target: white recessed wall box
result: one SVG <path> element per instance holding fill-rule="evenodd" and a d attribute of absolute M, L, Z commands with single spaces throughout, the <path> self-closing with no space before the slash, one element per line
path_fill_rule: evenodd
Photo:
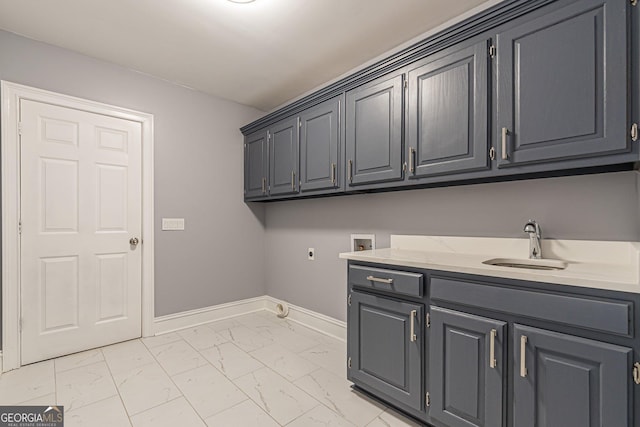
<path fill-rule="evenodd" d="M 353 252 L 358 251 L 370 250 L 375 249 L 375 234 L 351 234 L 351 249 Z"/>

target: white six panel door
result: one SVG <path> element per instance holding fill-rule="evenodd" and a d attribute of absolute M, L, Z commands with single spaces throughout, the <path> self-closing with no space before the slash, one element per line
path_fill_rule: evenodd
<path fill-rule="evenodd" d="M 21 363 L 26 364 L 141 336 L 141 247 L 130 244 L 130 239 L 136 237 L 141 241 L 141 123 L 53 105 L 23 100 L 20 105 L 21 137 L 21 350 Z"/>

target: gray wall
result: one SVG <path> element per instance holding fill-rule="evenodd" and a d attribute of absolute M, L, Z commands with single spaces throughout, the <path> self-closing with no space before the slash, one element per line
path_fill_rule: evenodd
<path fill-rule="evenodd" d="M 640 240 L 638 182 L 637 171 L 607 174 L 543 179 L 375 194 L 347 196 L 327 199 L 299 200 L 269 204 L 266 208 L 266 291 L 269 295 L 341 320 L 346 320 L 346 261 L 338 259 L 337 253 L 350 250 L 350 233 L 375 233 L 377 247 L 388 247 L 390 234 L 452 235 L 459 236 L 525 237 L 521 230 L 529 218 L 539 221 L 545 238 L 591 240 Z M 316 261 L 308 261 L 305 253 L 310 246 L 316 249 Z"/>
<path fill-rule="evenodd" d="M 243 203 L 243 178 L 242 174 L 243 140 L 238 128 L 263 114 L 254 109 L 210 96 L 151 77 L 59 48 L 0 31 L 0 79 L 154 114 L 155 122 L 155 308 L 157 316 L 263 295 L 264 291 L 263 270 L 263 206 L 250 207 Z M 186 232 L 161 232 L 161 217 L 185 217 Z"/>
<path fill-rule="evenodd" d="M 0 79 L 6 80 L 151 113 L 155 115 L 156 312 L 158 316 L 266 294 L 342 320 L 346 314 L 346 262 L 337 258 L 338 253 L 349 249 L 349 234 L 355 232 L 376 233 L 378 247 L 388 246 L 390 233 L 522 237 L 521 228 L 530 217 L 541 222 L 546 237 L 566 239 L 639 240 L 637 173 L 633 172 L 478 185 L 273 203 L 265 206 L 258 204 L 245 205 L 242 200 L 242 138 L 237 128 L 259 117 L 260 112 L 71 52 L 0 31 Z M 160 219 L 164 217 L 186 217 L 186 232 L 160 232 Z M 316 248 L 316 262 L 306 261 L 307 247 Z"/>

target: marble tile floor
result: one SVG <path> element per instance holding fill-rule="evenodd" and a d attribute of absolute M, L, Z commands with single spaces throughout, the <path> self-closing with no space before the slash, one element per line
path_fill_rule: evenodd
<path fill-rule="evenodd" d="M 344 342 L 322 334 L 286 319 L 279 319 L 273 313 L 262 311 L 155 337 L 134 340 L 34 364 L 0 375 L 0 404 L 48 405 L 54 403 L 65 407 L 65 426 L 117 427 L 122 426 L 184 427 L 197 426 L 234 427 L 373 426 L 377 427 L 414 426 L 418 425 L 399 414 L 351 390 L 346 377 L 346 346 Z"/>

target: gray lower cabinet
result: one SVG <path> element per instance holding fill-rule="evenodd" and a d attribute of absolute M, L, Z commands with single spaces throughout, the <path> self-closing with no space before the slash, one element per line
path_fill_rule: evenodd
<path fill-rule="evenodd" d="M 348 331 L 349 335 L 348 350 L 348 378 L 361 385 L 365 385 L 368 389 L 408 407 L 421 411 L 424 403 L 423 384 L 424 311 L 422 305 L 354 291 L 351 295 L 351 303 L 348 316 Z"/>
<path fill-rule="evenodd" d="M 402 133 L 404 92 L 403 87 L 404 74 L 395 74 L 378 79 L 346 92 L 345 140 L 347 165 L 347 183 L 349 187 L 372 183 L 399 180 L 403 179 L 402 163 L 403 131 Z"/>
<path fill-rule="evenodd" d="M 304 193 L 314 191 L 335 189 L 340 187 L 340 179 L 342 166 L 339 161 L 340 137 L 340 119 L 341 97 L 336 97 L 304 111 L 300 114 L 300 191 Z"/>
<path fill-rule="evenodd" d="M 273 126 L 269 132 L 269 194 L 273 195 L 294 194 L 298 192 L 299 186 L 299 153 L 299 124 L 298 117 L 294 117 L 283 121 Z"/>
<path fill-rule="evenodd" d="M 514 404 L 513 427 L 629 427 L 633 425 L 632 416 L 629 412 L 630 389 L 629 384 L 632 349 L 611 344 L 526 326 L 515 324 L 513 329 L 514 349 L 513 398 Z"/>
<path fill-rule="evenodd" d="M 507 346 L 505 338 L 506 322 L 481 317 L 453 310 L 432 306 L 430 310 L 431 325 L 428 351 L 429 355 L 429 369 L 430 417 L 450 427 L 499 427 L 505 425 L 503 408 L 504 396 L 504 380 L 507 369 L 507 361 L 505 357 Z"/>
<path fill-rule="evenodd" d="M 416 178 L 489 168 L 488 133 L 488 112 L 490 100 L 488 93 L 489 44 L 486 40 L 469 46 L 459 46 L 447 52 L 430 56 L 408 72 L 408 124 L 407 128 L 408 142 L 407 153 L 409 178 Z"/>
<path fill-rule="evenodd" d="M 521 23 L 497 34 L 497 73 L 496 80 L 497 102 L 497 126 L 495 136 L 498 152 L 498 167 L 505 167 L 530 163 L 572 159 L 630 151 L 630 144 L 627 105 L 628 62 L 627 17 L 631 2 L 620 0 L 581 0 L 533 19 L 522 19 Z"/>
<path fill-rule="evenodd" d="M 254 133 L 246 137 L 245 141 L 244 166 L 244 191 L 246 199 L 253 199 L 266 197 L 267 193 L 267 178 L 268 166 L 267 162 L 268 158 L 267 147 L 268 133 L 265 129 Z"/>

